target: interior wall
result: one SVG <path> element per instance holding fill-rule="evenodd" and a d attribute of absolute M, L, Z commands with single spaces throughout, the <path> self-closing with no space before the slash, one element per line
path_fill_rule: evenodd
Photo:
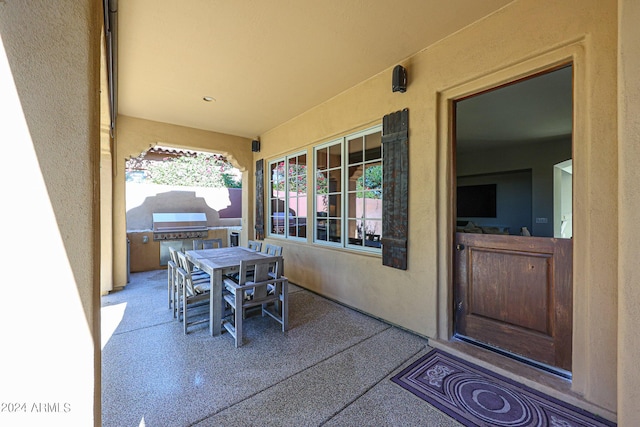
<path fill-rule="evenodd" d="M 113 184 L 114 198 L 113 206 L 114 218 L 113 236 L 114 246 L 114 276 L 113 289 L 121 288 L 127 284 L 127 267 L 125 171 L 125 163 L 127 159 L 138 156 L 153 146 L 159 145 L 189 150 L 209 151 L 224 155 L 232 164 L 242 172 L 242 204 L 243 212 L 241 241 L 246 241 L 250 232 L 248 224 L 253 224 L 254 186 L 249 184 L 249 178 L 254 172 L 254 163 L 251 148 L 251 139 L 228 135 L 119 115 L 116 142 L 116 149 Z"/>
<path fill-rule="evenodd" d="M 0 197 L 3 201 L 0 218 L 5 226 L 3 235 L 8 245 L 2 250 L 7 262 L 2 274 L 4 307 L 0 312 L 2 328 L 2 352 L 0 398 L 2 405 L 0 424 L 13 426 L 54 425 L 100 425 L 100 354 L 99 245 L 100 211 L 96 190 L 99 186 L 100 108 L 100 39 L 102 12 L 101 2 L 85 0 L 62 0 L 58 1 L 0 1 L 0 141 L 9 151 L 0 156 Z M 9 412 L 12 404 L 20 410 Z"/>
<path fill-rule="evenodd" d="M 617 210 L 616 191 L 617 157 L 616 132 L 612 125 L 616 118 L 616 0 L 554 1 L 519 0 L 401 63 L 408 70 L 408 87 L 406 93 L 391 92 L 391 68 L 325 103 L 260 136 L 263 150 L 254 158 L 267 161 L 304 148 L 311 160 L 312 146 L 380 122 L 385 114 L 409 108 L 409 216 L 408 270 L 402 271 L 382 266 L 379 256 L 325 248 L 311 244 L 311 236 L 306 242 L 280 241 L 287 255 L 287 275 L 293 282 L 425 336 L 448 339 L 452 331 L 451 300 L 451 239 L 453 223 L 451 180 L 451 101 L 568 62 L 574 62 L 575 85 L 574 176 L 574 352 L 572 389 L 596 405 L 614 412 L 616 408 L 616 356 Z"/>
<path fill-rule="evenodd" d="M 531 214 L 533 223 L 528 227 L 533 236 L 553 236 L 553 165 L 572 158 L 572 142 L 570 137 L 562 137 L 562 138 L 524 143 L 519 143 L 510 149 L 474 150 L 456 154 L 456 172 L 458 176 L 475 175 L 500 172 L 505 170 L 505 165 L 509 165 L 507 170 L 513 170 L 532 169 L 532 198 L 533 210 Z M 548 218 L 548 223 L 535 223 L 535 218 Z"/>
<path fill-rule="evenodd" d="M 471 221 L 475 226 L 498 227 L 503 231 L 508 230 L 507 234 L 519 235 L 523 226 L 532 232 L 532 170 L 518 171 L 457 177 L 457 186 L 496 184 L 496 196 L 495 201 L 496 217 L 466 217 L 458 216 L 459 210 L 456 214 L 457 222 Z M 461 224 L 457 224 L 456 229 L 464 228 Z"/>

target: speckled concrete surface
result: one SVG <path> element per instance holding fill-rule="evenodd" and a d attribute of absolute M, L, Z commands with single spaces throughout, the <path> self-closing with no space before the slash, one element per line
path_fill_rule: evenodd
<path fill-rule="evenodd" d="M 167 302 L 166 270 L 132 274 L 127 289 L 102 297 L 103 323 L 102 421 L 104 426 L 331 426 L 460 426 L 455 421 L 390 381 L 390 377 L 428 351 L 426 340 L 323 298 L 294 285 L 290 289 L 290 328 L 283 334 L 278 324 L 268 317 L 250 316 L 245 325 L 245 344 L 236 350 L 232 339 L 226 332 L 217 337 L 209 337 L 207 324 L 193 326 L 185 337 L 181 324 L 173 318 Z"/>

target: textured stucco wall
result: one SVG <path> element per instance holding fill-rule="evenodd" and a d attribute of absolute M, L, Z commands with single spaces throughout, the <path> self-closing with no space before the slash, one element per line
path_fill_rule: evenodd
<path fill-rule="evenodd" d="M 127 231 L 152 230 L 153 226 L 152 214 L 158 212 L 204 212 L 207 216 L 207 227 L 241 226 L 241 218 L 234 218 L 224 217 L 224 212 L 232 208 L 236 215 L 240 215 L 241 209 L 241 203 L 242 189 L 211 188 L 144 184 L 138 184 L 129 182 L 126 186 L 127 196 L 126 203 L 127 209 L 126 215 Z M 232 207 L 231 202 L 232 197 L 237 200 L 237 204 Z"/>
<path fill-rule="evenodd" d="M 574 333 L 573 390 L 612 414 L 616 409 L 617 305 L 617 217 L 616 50 L 617 5 L 615 0 L 554 1 L 522 0 L 510 4 L 493 15 L 472 25 L 403 62 L 408 71 L 408 90 L 403 94 L 391 92 L 391 68 L 346 92 L 261 136 L 262 149 L 259 156 L 268 160 L 306 148 L 310 159 L 313 146 L 331 139 L 380 122 L 385 114 L 409 107 L 409 269 L 401 271 L 382 266 L 379 257 L 323 248 L 304 242 L 282 241 L 287 255 L 287 274 L 291 280 L 322 294 L 426 336 L 447 339 L 451 331 L 451 222 L 449 176 L 451 163 L 448 100 L 471 94 L 573 60 L 575 73 L 574 217 Z"/>
<path fill-rule="evenodd" d="M 0 312 L 2 359 L 0 366 L 0 402 L 25 403 L 24 411 L 0 413 L 0 425 L 22 426 L 45 425 L 100 425 L 99 247 L 98 243 L 99 211 L 95 197 L 99 180 L 97 169 L 99 150 L 99 86 L 101 3 L 87 0 L 38 1 L 34 0 L 14 1 L 0 1 L 0 140 L 7 151 L 0 159 L 0 197 L 4 202 L 0 215 L 3 228 L 5 265 L 2 275 L 4 308 Z M 47 403 L 54 413 L 38 413 L 38 403 Z"/>
<path fill-rule="evenodd" d="M 638 255 L 640 251 L 640 241 L 638 234 L 640 219 L 640 198 L 638 187 L 640 180 L 640 85 L 638 78 L 640 67 L 640 3 L 635 0 L 619 0 L 619 7 L 619 84 L 618 90 L 619 104 L 619 114 L 618 121 L 620 148 L 619 153 L 619 185 L 620 221 L 619 244 L 620 252 L 619 265 L 620 279 L 619 283 L 618 382 L 618 421 L 620 426 L 640 426 L 640 370 L 638 368 L 638 356 L 640 352 L 640 270 L 638 266 Z"/>
<path fill-rule="evenodd" d="M 113 239 L 112 223 L 113 213 L 112 208 L 113 204 L 112 179 L 112 141 L 111 123 L 106 50 L 106 41 L 104 32 L 101 32 L 101 47 L 100 106 L 100 213 L 100 240 L 101 244 L 100 251 L 100 285 L 101 295 L 112 289 L 113 277 Z"/>

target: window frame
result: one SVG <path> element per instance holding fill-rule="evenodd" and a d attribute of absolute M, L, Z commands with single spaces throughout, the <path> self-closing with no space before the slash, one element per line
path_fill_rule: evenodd
<path fill-rule="evenodd" d="M 337 247 L 343 247 L 343 220 L 344 194 L 343 190 L 344 172 L 344 149 L 343 138 L 339 138 L 314 147 L 313 152 L 313 206 L 313 242 L 323 245 Z M 335 170 L 340 170 L 340 183 L 339 202 L 341 210 L 340 215 L 335 215 L 331 216 L 328 211 L 324 221 L 331 221 L 337 218 L 341 221 L 340 228 L 340 242 L 329 241 L 329 235 L 327 239 L 321 240 L 318 237 L 318 229 L 317 225 L 319 220 L 318 199 L 319 195 L 317 191 L 319 187 L 318 180 L 318 176 L 319 172 L 317 168 L 318 151 L 328 149 L 336 145 L 340 145 L 340 163 L 338 167 L 331 167 L 328 161 L 326 171 Z M 331 197 L 332 192 L 328 190 L 329 197 Z"/>
<path fill-rule="evenodd" d="M 350 213 L 348 203 L 349 194 L 355 192 L 349 190 L 349 178 L 348 173 L 350 165 L 348 155 L 348 141 L 358 138 L 365 138 L 369 134 L 380 133 L 380 158 L 372 160 L 362 160 L 362 164 L 379 163 L 383 173 L 382 124 L 352 133 L 313 147 L 313 173 L 313 231 L 312 235 L 314 244 L 374 254 L 382 254 L 382 248 L 349 243 L 349 221 L 357 218 Z M 320 171 L 339 170 L 341 176 L 339 201 L 341 210 L 340 215 L 328 216 L 330 220 L 336 218 L 340 220 L 340 242 L 333 242 L 328 239 L 319 239 L 317 223 L 323 218 L 318 216 L 319 211 L 318 206 L 318 176 Z M 340 148 L 341 159 L 339 167 L 331 168 L 328 164 L 326 169 L 318 170 L 318 152 L 339 144 Z M 382 203 L 383 186 L 381 182 L 380 190 Z M 382 224 L 382 217 L 375 220 Z"/>
<path fill-rule="evenodd" d="M 274 201 L 281 199 L 274 198 L 273 185 L 273 166 L 282 163 L 284 166 L 284 194 L 283 199 L 284 201 L 283 214 L 290 211 L 289 201 L 290 202 L 289 192 L 290 184 L 290 177 L 288 171 L 288 167 L 290 159 L 294 159 L 298 165 L 298 158 L 305 155 L 307 171 L 304 175 L 307 188 L 306 192 L 307 198 L 309 193 L 308 178 L 309 156 L 307 151 L 300 151 L 270 161 L 268 164 L 268 186 L 269 190 L 268 199 L 267 232 L 267 236 L 271 238 L 280 238 L 304 241 L 307 240 L 308 230 L 305 236 L 290 235 L 289 216 L 285 214 L 287 225 L 283 227 L 283 233 L 274 233 L 273 219 L 274 217 Z M 296 230 L 300 231 L 300 223 L 297 221 L 301 218 L 298 214 L 296 217 Z M 308 229 L 308 211 L 305 222 L 306 229 Z M 308 202 L 306 207 L 308 209 Z"/>
<path fill-rule="evenodd" d="M 365 214 L 360 218 L 365 224 L 368 222 L 377 222 L 379 231 L 377 235 L 377 242 L 381 242 L 382 232 L 382 226 L 383 176 L 382 124 L 368 129 L 345 136 L 344 141 L 345 158 L 344 159 L 345 168 L 344 185 L 345 210 L 344 215 L 344 235 L 346 236 L 345 247 L 352 249 L 377 253 L 381 252 L 381 246 L 367 246 L 365 236 L 362 244 L 354 244 L 349 242 L 349 221 L 360 219 L 355 214 L 349 211 L 350 205 L 349 200 L 350 194 L 357 194 L 358 190 L 351 190 L 349 187 L 349 168 L 360 163 L 363 167 L 363 174 L 366 176 L 368 165 L 378 164 L 382 173 L 379 190 L 380 194 L 380 217 L 369 217 Z M 380 146 L 380 157 L 371 159 L 366 159 L 366 137 L 379 132 Z M 363 138 L 363 156 L 362 160 L 358 162 L 350 163 L 349 154 L 349 142 L 358 138 Z"/>

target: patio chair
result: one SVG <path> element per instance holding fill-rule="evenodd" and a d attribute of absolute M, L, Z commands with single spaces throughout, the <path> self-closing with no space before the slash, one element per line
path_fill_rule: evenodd
<path fill-rule="evenodd" d="M 222 248 L 223 246 L 222 239 L 218 238 L 213 238 L 211 239 L 195 239 L 193 242 L 193 250 L 210 249 Z"/>
<path fill-rule="evenodd" d="M 262 248 L 262 242 L 249 240 L 251 241 L 248 241 L 248 248 L 256 251 L 260 252 Z M 226 276 L 234 280 L 238 281 L 239 275 L 240 274 L 236 272 L 228 275 Z M 271 255 L 281 255 L 282 250 L 280 247 L 280 253 L 275 253 L 277 250 L 272 249 L 273 254 L 266 251 L 265 252 L 270 254 Z M 267 244 L 266 247 L 272 246 L 276 248 L 278 247 L 275 245 L 271 245 Z M 253 272 L 248 273 L 253 275 Z"/>
<path fill-rule="evenodd" d="M 249 239 L 247 247 L 250 249 L 260 252 L 262 248 L 262 242 L 258 241 L 250 240 Z"/>
<path fill-rule="evenodd" d="M 180 308 L 179 303 L 180 296 L 178 286 L 178 267 L 180 267 L 180 262 L 178 258 L 178 253 L 184 254 L 180 251 L 172 247 L 169 247 L 170 260 L 168 262 L 168 281 L 169 305 L 173 310 L 173 317 L 178 318 L 178 312 Z M 191 263 L 192 267 L 191 273 L 193 281 L 200 281 L 203 279 L 209 280 L 209 275 L 205 273 L 205 272 L 195 268 Z"/>
<path fill-rule="evenodd" d="M 185 254 L 181 252 L 177 252 L 179 264 L 177 271 L 177 296 L 174 305 L 177 306 L 177 314 L 178 320 L 183 322 L 184 333 L 187 334 L 188 326 L 208 321 L 208 315 L 205 319 L 198 321 L 189 323 L 188 317 L 189 313 L 189 308 L 208 304 L 210 296 L 210 276 L 203 272 L 196 275 L 193 274 L 193 264 L 187 259 Z"/>
<path fill-rule="evenodd" d="M 171 246 L 169 249 L 169 261 L 167 261 L 167 296 L 169 300 L 169 311 L 173 307 L 174 289 L 176 270 L 178 266 L 173 259 L 173 255 L 171 252 Z"/>
<path fill-rule="evenodd" d="M 272 244 L 267 243 L 265 246 L 265 253 L 266 253 L 272 256 L 282 256 L 283 251 L 283 247 L 278 245 Z M 284 275 L 284 266 L 282 263 L 281 270 L 281 274 Z M 273 288 L 271 285 L 269 288 L 269 292 L 273 292 Z"/>
<path fill-rule="evenodd" d="M 283 333 L 287 330 L 288 318 L 288 279 L 281 274 L 282 256 L 272 256 L 260 260 L 248 261 L 241 261 L 239 278 L 237 282 L 229 277 L 224 280 L 223 299 L 230 307 L 233 314 L 233 321 L 225 320 L 222 326 L 235 338 L 235 348 L 243 346 L 243 333 L 244 309 L 261 306 L 262 316 L 267 315 L 274 319 L 281 324 Z M 274 293 L 267 292 L 269 285 L 274 287 Z"/>
<path fill-rule="evenodd" d="M 177 271 L 179 265 L 178 260 L 177 250 L 169 245 L 169 261 L 167 261 L 167 292 L 169 300 L 169 309 L 174 309 L 174 318 L 175 316 L 175 311 L 174 302 L 176 298 L 176 291 Z"/>
<path fill-rule="evenodd" d="M 265 246 L 265 253 L 266 253 L 272 256 L 282 256 L 283 249 L 282 246 L 267 243 Z"/>

